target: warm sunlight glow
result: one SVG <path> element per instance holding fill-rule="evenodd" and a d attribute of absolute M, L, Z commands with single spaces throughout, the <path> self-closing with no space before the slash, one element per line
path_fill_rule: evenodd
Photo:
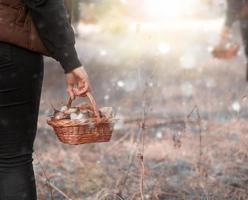
<path fill-rule="evenodd" d="M 145 11 L 147 15 L 148 15 L 151 17 L 157 17 L 161 18 L 162 17 L 169 18 L 173 18 L 183 16 L 191 13 L 193 8 L 194 9 L 198 1 L 194 0 L 149 0 L 144 0 Z"/>

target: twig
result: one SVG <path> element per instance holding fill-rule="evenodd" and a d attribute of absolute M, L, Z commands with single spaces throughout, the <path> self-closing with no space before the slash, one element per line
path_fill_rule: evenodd
<path fill-rule="evenodd" d="M 140 194 L 137 192 L 133 194 L 129 200 L 135 200 L 135 198 Z"/>
<path fill-rule="evenodd" d="M 56 191 L 61 195 L 67 200 L 72 200 L 72 198 L 71 198 L 67 195 L 61 190 L 56 186 L 53 184 L 48 180 L 40 175 L 38 175 L 45 184 L 49 185 L 49 187 L 50 187 Z"/>
<path fill-rule="evenodd" d="M 132 165 L 134 161 L 134 153 L 136 152 L 138 144 L 137 141 L 138 138 L 136 138 L 135 146 L 131 152 L 129 156 L 129 160 L 127 169 L 125 174 L 122 175 L 119 179 L 116 185 L 117 190 L 117 194 L 120 196 L 122 196 L 122 192 L 124 188 L 124 187 L 126 184 L 130 171 Z M 131 139 L 133 139 L 132 137 Z"/>
<path fill-rule="evenodd" d="M 195 112 L 197 116 L 197 117 L 196 121 L 199 128 L 199 153 L 198 164 L 197 166 L 199 171 L 201 171 L 202 167 L 202 153 L 203 155 L 202 150 L 202 121 L 199 111 L 197 104 L 188 115 L 187 118 L 189 119 L 192 115 Z"/>
<path fill-rule="evenodd" d="M 46 179 L 46 183 L 49 183 L 50 181 L 50 180 L 47 175 L 46 172 L 46 171 L 41 163 L 40 159 L 37 153 L 35 151 L 34 154 L 35 155 L 39 165 L 42 171 L 42 172 Z M 51 187 L 49 186 L 51 185 L 45 184 L 47 185 L 50 192 L 51 198 L 53 200 L 54 199 L 53 196 L 53 192 Z"/>
<path fill-rule="evenodd" d="M 99 192 L 96 196 L 96 200 L 102 200 L 109 199 L 109 197 L 115 198 L 115 200 L 124 200 L 124 198 L 117 194 L 110 191 L 107 191 L 103 190 Z"/>
<path fill-rule="evenodd" d="M 67 196 L 63 191 L 58 188 L 53 184 L 51 183 L 49 178 L 48 177 L 45 169 L 41 163 L 40 159 L 37 153 L 35 151 L 34 153 L 35 155 L 39 165 L 43 173 L 44 177 L 43 178 L 40 174 L 39 177 L 43 179 L 42 180 L 48 187 L 50 191 L 51 197 L 52 200 L 54 199 L 53 194 L 53 193 L 52 189 L 56 190 L 56 191 L 68 200 L 73 200 Z"/>
<path fill-rule="evenodd" d="M 145 122 L 146 118 L 146 110 L 144 105 L 143 116 L 143 121 L 141 125 L 141 144 L 142 146 L 141 151 L 138 155 L 138 156 L 140 163 L 140 195 L 142 200 L 144 200 L 144 175 L 145 171 L 144 162 L 144 138 L 145 134 L 146 120 Z"/>
<path fill-rule="evenodd" d="M 179 118 L 171 118 L 155 117 L 148 117 L 150 118 L 146 118 L 146 127 L 159 127 L 174 124 L 182 124 L 183 127 L 185 127 L 185 119 L 183 117 Z M 142 123 L 143 119 L 141 118 L 135 118 L 131 119 L 126 119 L 124 120 L 124 124 L 126 124 L 136 126 L 138 124 Z M 193 124 L 196 122 L 188 118 L 187 123 Z"/>
<path fill-rule="evenodd" d="M 110 151 L 114 149 L 112 148 L 114 148 L 120 144 L 120 143 L 126 139 L 127 139 L 130 134 L 128 134 L 130 133 L 126 134 L 116 141 L 115 142 L 114 144 L 109 146 L 105 151 L 104 154 L 108 153 Z"/>

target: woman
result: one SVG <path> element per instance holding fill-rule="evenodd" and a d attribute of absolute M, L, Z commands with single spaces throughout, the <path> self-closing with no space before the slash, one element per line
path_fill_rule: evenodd
<path fill-rule="evenodd" d="M 221 34 L 221 40 L 224 41 L 229 37 L 230 37 L 230 34 L 233 23 L 238 20 L 240 23 L 240 27 L 243 41 L 246 59 L 248 59 L 248 0 L 227 0 L 227 5 L 226 18 L 225 25 Z M 248 81 L 248 64 L 247 62 L 246 80 Z"/>
<path fill-rule="evenodd" d="M 0 200 L 37 200 L 35 181 L 32 163 L 32 159 L 33 145 L 36 133 L 38 115 L 43 75 L 43 60 L 42 55 L 20 47 L 0 41 Z M 77 54 L 74 47 L 75 41 L 74 34 L 69 23 L 65 7 L 62 0 L 23 0 L 29 10 L 41 39 L 48 50 L 61 64 L 65 72 L 65 76 L 67 85 L 67 91 L 72 99 L 76 96 L 83 95 L 89 90 L 88 77 L 78 58 Z M 0 0 L 1 4 L 6 0 Z"/>

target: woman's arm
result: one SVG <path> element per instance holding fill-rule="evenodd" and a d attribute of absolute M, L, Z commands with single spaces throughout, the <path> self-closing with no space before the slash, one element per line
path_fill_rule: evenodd
<path fill-rule="evenodd" d="M 243 0 L 227 0 L 227 4 L 226 17 L 225 26 L 227 27 L 231 27 L 234 22 L 238 19 L 239 19 L 241 10 L 243 5 Z"/>
<path fill-rule="evenodd" d="M 223 28 L 220 34 L 220 40 L 218 46 L 221 46 L 226 43 L 226 40 L 229 36 L 230 38 L 231 29 L 232 25 L 236 20 L 240 18 L 240 14 L 243 4 L 243 0 L 227 0 L 227 4 L 226 15 L 225 23 Z"/>
<path fill-rule="evenodd" d="M 90 86 L 87 73 L 81 65 L 77 54 L 74 46 L 75 44 L 75 38 L 73 30 L 69 22 L 69 18 L 68 14 L 64 5 L 64 0 L 23 0 L 28 7 L 33 20 L 41 39 L 46 47 L 55 59 L 59 61 L 64 69 L 66 75 L 67 91 L 70 97 L 73 99 L 77 96 L 85 95 L 90 89 Z"/>
<path fill-rule="evenodd" d="M 81 66 L 79 59 L 74 46 L 75 44 L 75 38 L 73 30 L 69 22 L 69 18 L 68 14 L 64 5 L 64 0 L 23 0 L 29 9 L 31 15 L 33 20 L 41 39 L 48 50 L 56 60 L 60 62 L 65 72 L 66 73 L 70 72 L 74 69 Z"/>

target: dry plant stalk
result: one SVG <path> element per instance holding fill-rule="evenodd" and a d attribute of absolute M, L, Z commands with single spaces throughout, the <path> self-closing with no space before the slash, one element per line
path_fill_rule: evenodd
<path fill-rule="evenodd" d="M 53 184 L 51 183 L 49 178 L 48 178 L 46 170 L 41 163 L 40 159 L 37 153 L 35 151 L 34 153 L 35 155 L 39 165 L 41 169 L 44 176 L 39 175 L 40 179 L 41 177 L 42 183 L 43 181 L 48 188 L 49 188 L 51 199 L 54 200 L 53 191 L 54 190 L 58 192 L 60 194 L 67 200 L 73 200 L 61 190 Z"/>
<path fill-rule="evenodd" d="M 201 172 L 202 170 L 202 153 L 203 155 L 202 150 L 202 121 L 199 111 L 197 104 L 188 115 L 187 118 L 188 120 L 191 117 L 194 112 L 196 113 L 197 117 L 196 121 L 199 128 L 199 154 L 197 166 L 198 171 Z"/>

